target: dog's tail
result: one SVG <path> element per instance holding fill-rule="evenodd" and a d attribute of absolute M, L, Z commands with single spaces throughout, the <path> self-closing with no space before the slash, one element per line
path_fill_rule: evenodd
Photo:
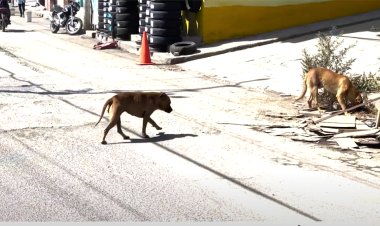
<path fill-rule="evenodd" d="M 306 76 L 307 74 L 304 75 L 303 87 L 302 92 L 300 96 L 293 101 L 295 102 L 301 99 L 305 96 L 307 89 L 306 80 Z"/>
<path fill-rule="evenodd" d="M 103 117 L 105 111 L 108 105 L 108 111 L 109 113 L 109 109 L 113 103 L 113 99 L 111 98 L 107 100 L 103 107 L 100 117 L 98 121 L 98 122 L 94 125 L 97 126 L 99 122 L 100 122 Z"/>

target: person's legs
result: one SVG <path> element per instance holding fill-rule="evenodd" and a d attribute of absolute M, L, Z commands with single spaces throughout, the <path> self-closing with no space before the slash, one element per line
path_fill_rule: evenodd
<path fill-rule="evenodd" d="M 22 15 L 24 18 L 25 8 L 25 2 L 23 2 L 22 4 L 22 8 L 23 12 L 22 10 Z"/>
<path fill-rule="evenodd" d="M 21 18 L 22 16 L 22 5 L 20 4 L 18 4 L 20 15 Z"/>
<path fill-rule="evenodd" d="M 9 24 L 11 24 L 10 16 L 11 17 L 10 9 L 9 8 L 7 13 Z"/>

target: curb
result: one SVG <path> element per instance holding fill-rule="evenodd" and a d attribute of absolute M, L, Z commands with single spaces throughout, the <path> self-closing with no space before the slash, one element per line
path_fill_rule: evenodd
<path fill-rule="evenodd" d="M 153 53 L 152 60 L 158 63 L 167 64 L 176 64 L 185 62 L 209 57 L 230 52 L 237 51 L 249 48 L 260 46 L 290 39 L 321 32 L 327 31 L 333 27 L 342 28 L 376 20 L 380 20 L 380 10 L 376 10 L 368 13 L 361 14 L 325 21 L 289 28 L 242 38 L 229 40 L 208 45 L 201 45 L 198 49 L 199 52 L 191 55 L 181 56 L 175 56 L 170 53 Z M 121 41 L 120 48 L 124 49 L 128 51 L 138 53 L 135 42 L 127 41 Z"/>
<path fill-rule="evenodd" d="M 221 54 L 269 44 L 316 33 L 327 31 L 333 27 L 342 28 L 376 20 L 380 20 L 380 10 L 377 10 L 366 13 L 330 20 L 284 29 L 237 39 L 233 39 L 211 44 L 199 45 L 197 53 L 191 55 L 175 56 L 170 53 L 164 52 L 152 52 L 151 60 L 159 64 L 177 64 L 185 62 L 209 57 Z M 134 54 L 139 55 L 139 45 L 132 41 L 123 41 L 119 40 L 119 48 Z"/>

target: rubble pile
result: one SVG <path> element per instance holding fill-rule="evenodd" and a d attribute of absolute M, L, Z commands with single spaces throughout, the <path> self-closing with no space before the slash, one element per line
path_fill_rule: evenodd
<path fill-rule="evenodd" d="M 280 118 L 290 122 L 273 123 L 265 125 L 254 125 L 253 129 L 271 134 L 275 136 L 286 136 L 296 141 L 311 142 L 327 145 L 342 149 L 347 149 L 380 148 L 380 137 L 379 114 L 374 118 L 364 117 L 366 118 L 358 118 L 354 115 L 336 115 L 326 114 L 322 115 L 317 111 L 299 111 L 299 114 L 290 115 L 286 113 L 275 114 L 268 112 L 265 114 L 267 117 Z M 297 122 L 293 122 L 295 118 Z"/>

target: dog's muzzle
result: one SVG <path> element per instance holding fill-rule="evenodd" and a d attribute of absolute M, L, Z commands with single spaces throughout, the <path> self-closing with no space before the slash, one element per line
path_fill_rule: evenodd
<path fill-rule="evenodd" d="M 165 112 L 169 113 L 172 112 L 172 107 L 171 109 L 170 107 L 166 109 Z"/>

